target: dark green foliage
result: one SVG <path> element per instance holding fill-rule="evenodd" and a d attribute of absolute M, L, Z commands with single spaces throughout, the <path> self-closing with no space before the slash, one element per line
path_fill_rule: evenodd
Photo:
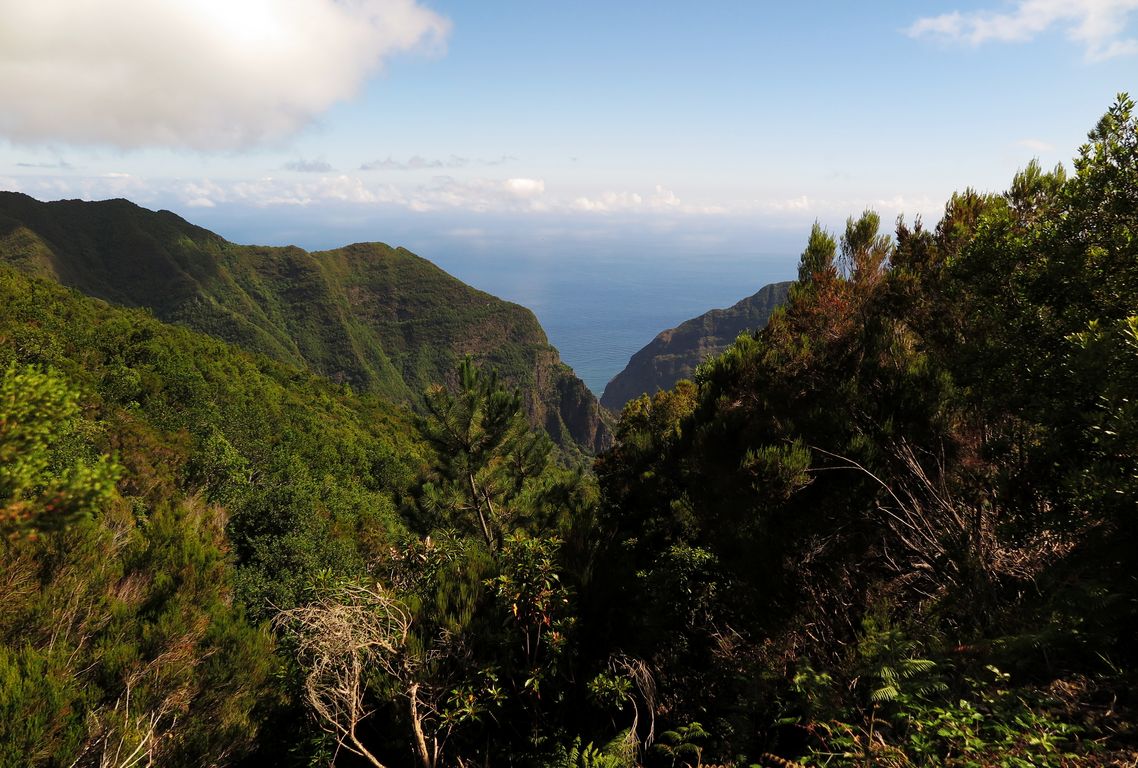
<path fill-rule="evenodd" d="M 847 218 L 845 233 L 841 237 L 838 264 L 842 271 L 853 282 L 869 280 L 877 276 L 889 257 L 893 246 L 888 235 L 879 234 L 880 218 L 874 211 L 866 210 L 859 219 Z M 809 246 L 804 257 L 812 251 Z"/>
<path fill-rule="evenodd" d="M 448 764 L 459 756 L 497 762 L 549 748 L 550 727 L 565 710 L 574 614 L 565 563 L 571 558 L 557 531 L 578 535 L 573 519 L 587 494 L 581 472 L 558 465 L 549 437 L 526 426 L 520 396 L 503 388 L 496 376 L 466 360 L 460 365 L 455 387 L 435 386 L 426 395 L 427 415 L 419 425 L 430 449 L 409 521 L 418 532 L 354 565 L 380 587 L 326 573 L 313 580 L 281 578 L 290 568 L 275 568 L 262 587 L 269 591 L 296 584 L 284 601 L 272 599 L 286 643 L 298 646 L 296 674 L 306 680 L 304 697 L 344 749 L 389 763 L 413 759 L 425 768 Z M 369 673 L 350 672 L 360 695 L 358 706 L 339 707 L 331 719 L 321 697 L 312 697 L 314 675 L 327 680 L 320 667 L 351 670 L 359 656 L 336 648 L 352 627 L 371 627 L 364 617 L 376 613 L 398 617 L 399 637 L 380 643 L 354 642 L 362 654 L 367 647 Z M 273 559 L 299 554 L 301 562 L 344 562 L 344 556 L 313 549 L 298 551 L 269 530 Z M 260 525 L 281 526 L 271 508 L 297 506 L 276 503 L 250 519 Z M 320 524 L 310 516 L 296 515 L 295 523 Z M 328 538 L 307 534 L 301 542 L 320 542 Z M 236 541 L 257 539 L 238 531 Z M 383 719 L 361 714 L 382 711 Z"/>
<path fill-rule="evenodd" d="M 429 416 L 421 425 L 424 434 L 437 451 L 436 464 L 423 486 L 420 504 L 439 544 L 428 545 L 428 553 L 451 539 L 453 530 L 466 531 L 480 546 L 465 545 L 467 561 L 480 565 L 463 569 L 481 579 L 475 584 L 463 580 L 462 570 L 426 589 L 439 613 L 422 615 L 426 628 L 440 627 L 470 652 L 465 675 L 474 702 L 485 697 L 486 684 L 476 682 L 489 674 L 506 697 L 492 705 L 505 726 L 499 737 L 516 749 L 531 749 L 548 716 L 562 704 L 565 664 L 574 619 L 569 586 L 562 580 L 567 556 L 558 530 L 572 536 L 583 480 L 577 471 L 558 466 L 547 438 L 526 428 L 518 394 L 507 392 L 493 375 L 466 361 L 459 366 L 458 384 L 452 391 L 437 386 L 426 394 Z"/>
<path fill-rule="evenodd" d="M 32 368 L 19 368 L 12 362 L 0 378 L 0 535 L 31 535 L 40 531 L 61 529 L 99 508 L 112 494 L 119 469 L 108 457 L 90 457 L 81 433 L 95 426 L 80 419 L 77 397 L 60 379 Z"/>
<path fill-rule="evenodd" d="M 1073 176 L 1028 165 L 1002 197 L 967 191 L 953 197 L 935 231 L 899 220 L 895 239 L 882 235 L 873 212 L 848 220 L 835 270 L 833 240 L 816 226 L 800 263 L 800 282 L 763 332 L 748 334 L 696 371 L 696 385 L 630 404 L 621 416 L 617 446 L 598 462 L 608 536 L 608 577 L 625 589 L 611 591 L 614 643 L 651 661 L 671 723 L 708 722 L 712 751 L 721 757 L 777 750 L 794 757 L 814 751 L 819 763 L 861 765 L 1094 764 L 1069 715 L 1087 700 L 1059 705 L 1045 690 L 1066 690 L 1071 676 L 1095 676 L 1085 690 L 1125 690 L 1132 678 L 1135 601 L 1135 401 L 1138 377 L 1137 250 L 1138 129 L 1130 100 L 1122 96 L 1080 150 Z M 790 703 L 801 729 L 770 727 Z M 1134 736 L 1123 719 L 1111 745 L 1124 751 Z M 1015 680 L 982 675 L 985 663 L 1014 672 Z M 789 688 L 786 668 L 800 669 Z M 879 617 L 905 616 L 900 626 Z"/>
<path fill-rule="evenodd" d="M 805 284 L 811 282 L 815 275 L 825 275 L 836 268 L 835 260 L 837 244 L 833 237 L 822 228 L 816 220 L 811 230 L 806 248 L 801 255 L 798 270 L 798 284 Z"/>
<path fill-rule="evenodd" d="M 694 768 L 701 765 L 703 748 L 699 743 L 709 735 L 697 721 L 661 733 L 657 742 L 653 744 L 653 750 L 670 760 L 672 766 L 681 765 L 690 768 Z"/>
<path fill-rule="evenodd" d="M 635 757 L 630 751 L 626 733 L 622 733 L 607 744 L 599 747 L 590 742 L 582 744 L 580 737 L 576 738 L 571 745 L 564 749 L 564 753 L 553 756 L 543 763 L 551 768 L 630 768 L 637 764 Z"/>
<path fill-rule="evenodd" d="M 551 692 L 542 690 L 552 680 L 557 664 L 566 653 L 568 641 L 567 633 L 573 625 L 569 591 L 562 582 L 557 557 L 561 542 L 555 538 L 537 538 L 516 532 L 504 541 L 497 575 L 487 581 L 503 617 L 515 624 L 515 634 L 519 636 L 512 651 L 515 658 L 513 665 L 527 673 L 521 686 L 538 698 Z"/>
<path fill-rule="evenodd" d="M 520 394 L 507 392 L 498 382 L 496 374 L 483 372 L 468 358 L 459 366 L 459 382 L 454 394 L 438 384 L 424 396 L 429 417 L 421 422 L 421 430 L 438 455 L 437 477 L 423 486 L 420 506 L 431 526 L 451 526 L 480 535 L 492 553 L 500 550 L 505 535 L 516 526 L 536 527 L 550 520 L 533 520 L 546 506 L 540 498 L 542 475 L 551 465 L 552 444 L 542 435 L 529 430 L 522 415 Z"/>
<path fill-rule="evenodd" d="M 20 495 L 22 529 L 3 543 L 0 595 L 4 607 L 0 628 L 0 764 L 15 766 L 111 762 L 147 755 L 168 765 L 196 765 L 249 751 L 256 730 L 252 714 L 267 681 L 270 664 L 268 636 L 249 626 L 230 598 L 231 565 L 225 557 L 222 513 L 190 498 L 149 503 L 141 498 L 123 499 L 114 491 L 113 478 L 119 468 L 105 455 L 92 466 L 54 460 L 62 455 L 95 451 L 94 438 L 112 427 L 79 417 L 76 392 L 60 377 L 12 366 L 4 383 L 19 386 L 33 407 L 8 409 L 3 417 L 8 437 L 23 437 L 24 460 L 5 464 L 35 471 L 18 475 L 54 492 Z M 75 466 L 97 468 L 84 473 Z"/>

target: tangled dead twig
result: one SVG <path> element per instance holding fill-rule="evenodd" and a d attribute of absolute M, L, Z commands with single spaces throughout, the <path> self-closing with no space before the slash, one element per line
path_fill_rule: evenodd
<path fill-rule="evenodd" d="M 295 639 L 297 656 L 307 673 L 305 679 L 306 699 L 325 730 L 335 736 L 339 745 L 366 759 L 377 768 L 386 768 L 361 742 L 357 734 L 358 725 L 372 713 L 365 706 L 365 676 L 376 667 L 397 678 L 399 660 L 411 627 L 411 614 L 395 596 L 379 587 L 371 588 L 355 584 L 345 584 L 307 605 L 279 611 L 273 621 L 274 627 L 288 632 Z"/>

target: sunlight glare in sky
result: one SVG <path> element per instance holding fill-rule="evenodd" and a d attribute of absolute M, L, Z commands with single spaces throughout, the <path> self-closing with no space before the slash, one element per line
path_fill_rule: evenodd
<path fill-rule="evenodd" d="M 274 12 L 274 3 L 269 0 L 196 0 L 202 15 L 224 33 L 224 37 L 242 46 L 260 46 L 271 45 L 279 41 L 281 35 L 280 18 L 279 12 Z"/>

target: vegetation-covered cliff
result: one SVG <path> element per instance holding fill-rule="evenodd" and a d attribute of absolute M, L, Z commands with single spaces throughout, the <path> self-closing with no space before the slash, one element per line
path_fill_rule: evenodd
<path fill-rule="evenodd" d="M 596 451 L 606 446 L 610 436 L 593 396 L 557 355 L 531 311 L 472 288 L 410 252 L 377 243 L 363 243 L 313 254 L 294 247 L 277 248 L 236 245 L 171 213 L 149 211 L 124 200 L 89 203 L 78 201 L 40 202 L 18 193 L 0 193 L 0 258 L 34 275 L 52 278 L 92 296 L 123 305 L 149 308 L 161 319 L 182 324 L 284 362 L 404 402 L 417 403 L 427 385 L 452 375 L 458 361 L 467 355 L 498 370 L 504 381 L 521 389 L 531 422 L 546 429 L 557 442 Z"/>
<path fill-rule="evenodd" d="M 729 346 L 741 332 L 755 330 L 764 326 L 775 308 L 785 302 L 791 282 L 766 285 L 754 294 L 725 309 L 715 309 L 658 334 L 653 341 L 634 354 L 625 368 L 608 383 L 600 401 L 602 405 L 618 413 L 627 402 L 641 395 L 671 389 L 679 380 L 691 377 L 697 366 L 709 357 L 716 356 Z"/>

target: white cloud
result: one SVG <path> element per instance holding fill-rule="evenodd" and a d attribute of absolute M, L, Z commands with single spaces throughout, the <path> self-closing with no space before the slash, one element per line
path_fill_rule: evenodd
<path fill-rule="evenodd" d="M 812 209 L 813 205 L 811 199 L 806 195 L 802 195 L 798 197 L 774 201 L 769 204 L 770 208 L 775 211 L 808 211 Z"/>
<path fill-rule="evenodd" d="M 381 68 L 385 59 L 401 51 L 442 46 L 449 31 L 449 21 L 413 0 L 87 0 L 0 0 L 0 135 L 21 143 L 57 142 L 125 147 L 160 146 L 206 150 L 239 148 L 289 136 L 336 102 L 352 97 L 367 76 Z"/>
<path fill-rule="evenodd" d="M 512 155 L 502 155 L 498 157 L 489 159 L 480 158 L 479 163 L 488 166 L 495 166 L 504 165 L 519 159 Z"/>
<path fill-rule="evenodd" d="M 205 182 L 215 190 L 211 198 L 216 202 L 242 203 L 259 207 L 280 206 L 306 206 L 311 204 L 332 202 L 362 204 L 400 203 L 404 200 L 399 193 L 387 186 L 369 187 L 359 178 L 346 175 L 320 177 L 312 180 L 294 181 L 272 177 L 251 181 L 242 181 L 225 185 L 212 182 Z M 192 183 L 185 188 L 192 196 L 197 185 Z"/>
<path fill-rule="evenodd" d="M 653 196 L 649 200 L 649 207 L 656 209 L 668 209 L 680 207 L 680 200 L 672 190 L 667 189 L 660 185 L 656 185 Z"/>
<path fill-rule="evenodd" d="M 372 161 L 361 164 L 360 170 L 364 171 L 381 170 L 396 170 L 400 171 L 448 168 L 462 168 L 468 164 L 469 159 L 453 155 L 445 160 L 434 158 L 426 158 L 416 155 L 404 162 L 395 160 L 390 156 L 383 160 Z"/>
<path fill-rule="evenodd" d="M 642 206 L 643 198 L 638 193 L 630 192 L 618 192 L 608 191 L 594 198 L 583 196 L 579 197 L 574 201 L 573 206 L 576 210 L 591 212 L 607 212 L 636 210 Z"/>
<path fill-rule="evenodd" d="M 68 176 L 25 176 L 17 179 L 5 180 L 0 184 L 0 189 L 20 191 L 42 200 L 63 199 L 102 200 L 111 198 L 124 197 L 141 204 L 152 203 L 155 199 L 154 190 L 150 184 L 142 179 L 127 173 L 114 172 L 95 176 L 72 177 Z"/>
<path fill-rule="evenodd" d="M 1006 13 L 984 10 L 963 14 L 958 11 L 919 19 L 905 31 L 912 37 L 930 36 L 976 45 L 990 41 L 1013 42 L 1027 41 L 1056 25 L 1066 28 L 1069 37 L 1083 45 L 1087 59 L 1096 60 L 1138 53 L 1138 40 L 1123 36 L 1130 17 L 1138 8 L 1138 0 L 1016 0 L 1012 9 Z"/>
<path fill-rule="evenodd" d="M 943 210 L 944 200 L 935 200 L 926 195 L 916 196 L 907 196 L 899 194 L 889 198 L 879 198 L 873 201 L 868 207 L 878 212 L 886 224 L 890 224 L 897 214 L 904 214 L 910 217 L 920 214 L 931 213 L 939 214 Z M 858 207 L 853 205 L 846 205 L 847 209 L 854 215 L 867 206 Z"/>
<path fill-rule="evenodd" d="M 481 158 L 473 159 L 452 154 L 447 159 L 429 158 L 416 155 L 405 161 L 397 160 L 389 156 L 383 160 L 379 159 L 362 163 L 358 169 L 362 171 L 412 171 L 430 169 L 458 169 L 472 165 L 492 167 L 505 165 L 519 159 L 512 155 L 502 155 L 495 158 Z"/>
<path fill-rule="evenodd" d="M 652 194 L 646 197 L 636 192 L 626 191 L 607 191 L 595 197 L 581 196 L 572 201 L 571 207 L 578 211 L 606 213 L 648 211 L 672 211 L 684 213 L 716 213 L 717 209 L 695 207 L 684 205 L 673 191 L 657 184 Z"/>
<path fill-rule="evenodd" d="M 75 168 L 70 163 L 62 159 L 59 159 L 53 162 L 18 162 L 14 164 L 18 167 L 25 168 L 52 169 L 63 170 L 72 170 Z"/>
<path fill-rule="evenodd" d="M 559 193 L 540 178 L 457 178 L 441 175 L 423 183 L 397 185 L 348 174 L 286 174 L 246 180 L 200 179 L 144 179 L 123 174 L 105 174 L 101 176 L 24 176 L 0 181 L 0 188 L 17 189 L 41 199 L 79 198 L 93 200 L 124 196 L 146 207 L 262 209 L 330 206 L 342 211 L 370 208 L 392 212 L 486 214 L 544 214 L 574 216 L 574 231 L 589 228 L 587 223 L 635 217 L 643 231 L 666 231 L 680 221 L 704 218 L 721 222 L 736 220 L 773 221 L 796 224 L 818 218 L 839 222 L 869 207 L 877 210 L 888 223 L 899 213 L 938 215 L 944 202 L 924 194 L 896 194 L 884 191 L 864 198 L 820 199 L 803 195 L 727 201 L 716 204 L 690 204 L 666 187 L 656 186 L 650 194 L 631 191 L 610 191 L 580 196 Z"/>
<path fill-rule="evenodd" d="M 1017 145 L 1038 153 L 1054 152 L 1055 146 L 1045 141 L 1032 138 L 1025 138 L 1016 142 Z"/>
<path fill-rule="evenodd" d="M 862 198 L 818 198 L 806 195 L 784 198 L 754 199 L 729 208 L 729 213 L 736 215 L 752 214 L 765 219 L 773 219 L 784 223 L 805 222 L 815 219 L 841 223 L 848 216 L 855 216 L 868 208 L 874 210 L 881 215 L 884 229 L 889 229 L 897 215 L 904 214 L 910 221 L 915 215 L 938 216 L 945 202 L 925 194 L 894 194 L 890 196 L 873 196 Z"/>
<path fill-rule="evenodd" d="M 286 162 L 283 167 L 286 170 L 305 173 L 329 173 L 335 170 L 326 160 L 307 160 L 302 158 L 297 160 Z"/>
<path fill-rule="evenodd" d="M 420 212 L 450 209 L 483 212 L 548 210 L 544 180 L 524 178 L 459 180 L 449 177 L 439 177 L 426 184 L 399 187 L 366 181 L 358 176 L 339 174 L 305 178 L 269 176 L 252 180 L 152 180 L 143 188 L 135 189 L 131 198 L 145 204 L 169 205 L 173 202 L 192 207 L 212 207 L 229 204 L 261 208 L 337 204 L 389 206 Z M 122 179 L 105 176 L 96 178 L 69 179 L 45 177 L 24 180 L 22 187 L 41 198 L 77 196 L 87 199 L 101 199 L 112 195 L 127 182 L 141 186 L 142 182 L 136 178 Z"/>
<path fill-rule="evenodd" d="M 478 212 L 499 211 L 547 211 L 550 205 L 545 199 L 545 180 L 526 178 L 492 179 L 479 178 L 459 180 L 448 176 L 442 176 L 433 180 L 431 184 L 414 189 L 408 195 L 411 209 L 417 211 L 431 211 L 443 208 L 454 208 Z"/>
<path fill-rule="evenodd" d="M 545 184 L 543 180 L 532 179 L 528 178 L 512 178 L 505 180 L 504 185 L 505 189 L 520 197 L 529 197 L 542 194 L 545 190 Z"/>
<path fill-rule="evenodd" d="M 208 180 L 184 183 L 180 190 L 180 195 L 187 205 L 194 207 L 215 207 L 217 200 L 225 201 L 227 193 L 218 185 Z"/>

